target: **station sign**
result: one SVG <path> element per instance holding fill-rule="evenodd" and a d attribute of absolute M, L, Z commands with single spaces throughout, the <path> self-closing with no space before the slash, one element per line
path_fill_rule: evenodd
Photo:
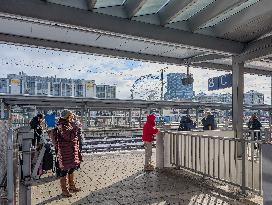
<path fill-rule="evenodd" d="M 208 91 L 219 90 L 219 89 L 223 89 L 227 88 L 232 87 L 232 74 L 225 74 L 227 75 L 217 76 L 219 77 L 209 78 L 208 81 Z"/>

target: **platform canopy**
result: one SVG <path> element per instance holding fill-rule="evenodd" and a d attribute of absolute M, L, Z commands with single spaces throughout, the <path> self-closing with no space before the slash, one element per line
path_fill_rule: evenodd
<path fill-rule="evenodd" d="M 220 103 L 214 103 L 191 101 L 186 100 L 180 101 L 151 101 L 136 99 L 132 100 L 114 99 L 83 98 L 79 97 L 67 97 L 45 96 L 19 95 L 0 95 L 0 101 L 7 105 L 18 107 L 30 107 L 34 106 L 40 109 L 62 109 L 66 108 L 73 109 L 83 109 L 87 108 L 93 110 L 118 110 L 141 109 L 147 109 L 151 108 L 158 109 L 196 109 L 203 110 L 207 109 L 220 110 L 232 110 L 232 104 Z M 244 105 L 244 109 L 255 110 L 270 111 L 272 110 L 272 106 L 263 104 L 264 105 Z"/>
<path fill-rule="evenodd" d="M 35 46 L 79 52 L 156 62 L 181 65 L 188 63 L 194 66 L 224 70 L 232 70 L 232 55 L 236 56 L 236 61 L 245 61 L 245 72 L 270 75 L 272 60 L 272 38 L 271 34 L 272 26 L 272 0 L 267 0 L 0 0 L 0 41 L 3 42 Z"/>

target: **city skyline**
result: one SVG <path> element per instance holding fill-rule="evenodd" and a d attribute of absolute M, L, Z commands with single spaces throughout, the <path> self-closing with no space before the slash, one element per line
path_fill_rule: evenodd
<path fill-rule="evenodd" d="M 48 76 L 44 77 L 38 76 L 30 76 L 23 72 L 19 72 L 19 74 L 9 74 L 4 78 L 0 78 L 0 93 L 12 94 L 15 95 L 26 94 L 30 95 L 51 96 L 60 96 L 83 97 L 95 97 L 103 99 L 116 99 L 116 86 L 108 85 L 96 85 L 95 80 L 91 80 L 64 78 L 58 78 L 55 76 Z"/>
<path fill-rule="evenodd" d="M 131 95 L 130 90 L 135 80 L 141 76 L 150 74 L 159 75 L 162 68 L 168 68 L 165 74 L 172 72 L 177 72 L 186 73 L 186 67 L 182 66 L 170 65 L 122 59 L 108 57 L 58 51 L 11 45 L 0 44 L 0 51 L 3 55 L 0 57 L 1 77 L 3 77 L 9 73 L 17 73 L 22 70 L 29 75 L 50 76 L 54 76 L 68 78 L 91 79 L 95 79 L 97 84 L 110 84 L 118 86 L 117 98 L 125 99 L 129 99 Z M 208 78 L 226 74 L 228 72 L 196 68 L 191 68 L 190 71 L 194 77 L 194 90 L 196 94 L 199 93 L 204 92 L 208 94 L 213 93 L 230 93 L 232 89 L 226 89 L 213 92 L 208 91 L 208 85 L 207 87 Z M 271 88 L 271 80 L 269 77 L 245 74 L 245 92 L 252 90 L 257 90 L 265 95 L 265 102 L 270 104 Z"/>

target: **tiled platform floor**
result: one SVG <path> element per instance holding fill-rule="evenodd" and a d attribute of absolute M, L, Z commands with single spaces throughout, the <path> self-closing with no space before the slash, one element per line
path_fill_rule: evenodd
<path fill-rule="evenodd" d="M 204 186 L 199 186 L 190 179 L 186 177 L 176 177 L 172 174 L 155 172 L 148 173 L 142 172 L 144 155 L 142 151 L 135 151 L 128 153 L 103 154 L 97 155 L 85 156 L 81 170 L 76 172 L 78 181 L 77 185 L 82 188 L 82 192 L 75 194 L 70 198 L 62 198 L 58 180 L 51 174 L 45 176 L 40 180 L 36 182 L 32 189 L 32 200 L 33 204 L 72 205 L 118 205 L 122 204 L 127 205 L 133 204 L 137 205 L 154 204 L 162 205 L 166 204 L 195 205 L 228 205 L 249 204 L 234 201 L 209 189 Z"/>

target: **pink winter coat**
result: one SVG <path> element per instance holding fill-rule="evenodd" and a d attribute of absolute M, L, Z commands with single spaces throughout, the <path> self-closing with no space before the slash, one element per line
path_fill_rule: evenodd
<path fill-rule="evenodd" d="M 61 170 L 68 170 L 72 168 L 76 168 L 80 165 L 80 161 L 79 154 L 80 156 L 79 149 L 79 137 L 78 135 L 79 131 L 79 127 L 74 123 L 70 123 L 67 121 L 61 118 L 58 123 L 57 142 L 56 144 L 58 152 L 57 155 L 59 161 L 59 165 Z"/>

